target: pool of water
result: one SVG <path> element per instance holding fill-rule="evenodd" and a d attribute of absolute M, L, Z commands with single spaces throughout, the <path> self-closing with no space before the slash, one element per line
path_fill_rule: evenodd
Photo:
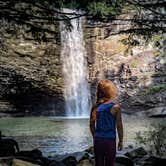
<path fill-rule="evenodd" d="M 92 138 L 89 129 L 89 120 L 85 118 L 79 119 L 75 118 L 67 119 L 69 118 L 55 117 L 19 117 L 15 118 L 0 118 L 0 129 L 3 135 L 12 137 L 18 142 L 21 150 L 31 150 L 37 148 L 41 150 L 45 156 L 52 156 L 58 154 L 73 153 L 71 152 L 81 151 L 86 149 L 92 145 Z M 135 134 L 139 131 L 143 131 L 147 130 L 151 123 L 151 122 L 155 123 L 161 119 L 151 119 L 140 117 L 128 115 L 123 115 L 124 133 L 124 146 L 131 144 L 135 144 Z"/>

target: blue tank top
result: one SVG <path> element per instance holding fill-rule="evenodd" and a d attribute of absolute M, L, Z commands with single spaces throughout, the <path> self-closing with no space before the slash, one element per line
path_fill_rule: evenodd
<path fill-rule="evenodd" d="M 97 111 L 97 115 L 95 131 L 95 138 L 107 138 L 116 139 L 116 119 L 114 115 L 112 115 L 111 110 L 110 112 L 111 108 L 116 104 L 112 103 L 107 103 L 109 104 L 100 104 L 102 105 L 98 106 Z"/>

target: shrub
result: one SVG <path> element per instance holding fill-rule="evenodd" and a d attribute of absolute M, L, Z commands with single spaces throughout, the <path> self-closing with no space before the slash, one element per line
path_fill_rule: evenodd
<path fill-rule="evenodd" d="M 151 124 L 151 125 L 147 131 L 141 132 L 137 132 L 136 134 L 136 138 L 135 138 L 137 143 L 145 146 L 149 152 L 151 154 L 160 157 L 164 157 L 166 154 L 166 124 L 165 124 L 161 122 L 156 124 Z"/>
<path fill-rule="evenodd" d="M 121 13 L 122 8 L 125 6 L 127 6 L 125 1 L 121 0 L 117 0 L 116 2 L 108 2 L 104 0 L 100 0 L 102 1 L 89 1 L 88 5 L 87 6 L 87 10 L 89 14 L 93 16 L 93 18 L 95 18 L 97 20 L 105 21 L 110 18 L 113 18 Z"/>

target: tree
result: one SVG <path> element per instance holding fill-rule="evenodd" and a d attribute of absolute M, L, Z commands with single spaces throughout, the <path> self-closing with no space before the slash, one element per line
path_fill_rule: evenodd
<path fill-rule="evenodd" d="M 50 26 L 43 27 L 44 24 L 51 25 L 57 25 L 59 21 L 65 21 L 67 26 L 70 27 L 70 20 L 72 19 L 81 17 L 86 15 L 87 19 L 92 20 L 99 21 L 104 23 L 113 21 L 118 20 L 126 21 L 130 22 L 132 26 L 128 29 L 122 30 L 118 33 L 125 33 L 145 35 L 149 37 L 155 33 L 165 33 L 166 29 L 166 12 L 165 8 L 166 4 L 166 1 L 162 0 L 86 0 L 82 1 L 78 0 L 18 0 L 8 0 L 4 1 L 0 0 L 0 18 L 8 21 L 9 22 L 15 22 L 18 24 L 26 25 L 30 27 L 30 31 L 36 32 L 40 32 L 44 33 L 46 32 L 51 33 L 55 33 L 55 30 L 50 28 Z M 78 14 L 77 12 L 66 13 L 61 10 L 63 7 L 69 8 L 80 9 L 86 12 L 82 14 Z M 125 18 L 118 18 L 118 15 L 127 14 L 127 13 L 133 16 L 129 19 Z"/>

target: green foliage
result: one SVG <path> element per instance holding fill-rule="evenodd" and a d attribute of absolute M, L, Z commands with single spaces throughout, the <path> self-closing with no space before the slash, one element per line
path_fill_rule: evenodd
<path fill-rule="evenodd" d="M 153 86 L 152 86 L 147 89 L 147 93 L 153 94 L 157 93 L 161 91 L 166 91 L 166 86 L 164 83 L 163 85 Z"/>
<path fill-rule="evenodd" d="M 79 7 L 79 3 L 78 3 L 74 0 L 73 0 L 69 3 L 66 3 L 64 2 L 60 4 L 62 8 L 63 7 L 72 9 L 78 9 Z M 63 6 L 62 5 L 63 3 Z"/>
<path fill-rule="evenodd" d="M 78 0 L 58 0 L 57 2 L 59 7 L 64 8 L 64 7 L 66 8 L 81 9 L 87 12 L 88 14 L 89 15 L 96 20 L 106 21 L 109 18 L 116 17 L 114 16 L 119 15 L 126 2 L 123 0 L 119 0 L 112 2 L 114 1 L 100 0 L 86 0 L 82 1 Z"/>
<path fill-rule="evenodd" d="M 149 151 L 150 154 L 155 155 L 161 157 L 165 155 L 166 153 L 166 124 L 159 122 L 161 123 L 153 124 L 155 123 L 151 124 L 151 127 L 146 131 L 141 133 L 141 132 L 136 133 L 136 138 L 135 138 L 138 144 L 144 145 Z"/>
<path fill-rule="evenodd" d="M 90 15 L 91 14 L 93 17 L 94 15 L 94 18 L 98 19 L 102 19 L 102 20 L 106 19 L 109 15 L 116 15 L 116 11 L 117 12 L 115 7 L 111 6 L 109 6 L 104 2 L 92 2 L 94 3 L 89 3 L 89 5 L 87 9 L 88 9 Z"/>
<path fill-rule="evenodd" d="M 40 40 L 46 41 L 45 38 L 46 34 L 43 35 L 41 34 L 46 32 L 50 34 L 56 34 L 55 30 L 57 26 L 62 19 L 66 21 L 70 30 L 70 21 L 71 17 L 69 18 L 65 13 L 61 11 L 61 8 L 70 8 L 85 11 L 84 15 L 86 15 L 88 20 L 104 22 L 118 20 L 126 21 L 131 20 L 131 25 L 133 26 L 123 30 L 120 29 L 118 33 L 122 33 L 131 34 L 130 36 L 137 35 L 143 36 L 145 41 L 149 41 L 154 34 L 161 34 L 165 32 L 165 27 L 163 27 L 165 19 L 165 16 L 158 11 L 157 5 L 153 7 L 153 3 L 148 3 L 151 5 L 150 10 L 152 13 L 153 19 L 149 18 L 146 11 L 150 11 L 145 7 L 143 2 L 139 4 L 134 1 L 116 0 L 117 1 L 101 0 L 81 0 L 83 1 L 77 0 L 30 0 L 26 1 L 22 0 L 16 1 L 6 0 L 1 5 L 2 10 L 0 10 L 1 19 L 2 18 L 10 22 L 15 22 L 20 25 L 25 25 L 29 27 L 29 31 L 37 31 L 33 33 L 36 38 Z M 134 46 L 138 44 L 138 41 L 134 40 L 129 43 Z M 77 14 L 73 11 L 72 17 L 81 17 L 82 15 Z M 122 14 L 131 16 L 133 17 L 128 17 L 119 18 L 118 16 Z M 55 27 L 53 30 L 50 27 L 55 25 Z M 161 45 L 157 40 L 156 45 Z M 160 18 L 162 20 L 159 22 Z"/>

